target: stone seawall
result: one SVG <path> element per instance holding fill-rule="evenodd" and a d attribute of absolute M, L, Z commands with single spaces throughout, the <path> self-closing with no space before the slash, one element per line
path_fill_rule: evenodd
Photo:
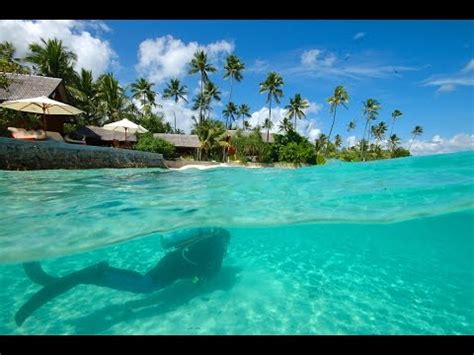
<path fill-rule="evenodd" d="M 109 168 L 126 168 L 157 167 L 166 168 L 163 158 L 161 154 L 114 148 L 90 146 L 71 144 L 52 141 L 23 141 L 15 139 L 0 137 L 0 169 L 7 170 L 27 170 L 50 169 L 86 169 Z"/>

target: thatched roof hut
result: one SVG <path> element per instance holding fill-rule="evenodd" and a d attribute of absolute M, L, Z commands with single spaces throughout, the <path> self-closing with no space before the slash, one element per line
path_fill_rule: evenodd
<path fill-rule="evenodd" d="M 0 88 L 0 103 L 5 101 L 32 98 L 43 96 L 62 102 L 67 103 L 69 102 L 67 93 L 62 79 L 58 78 L 11 73 L 5 73 L 5 75 L 10 82 L 10 83 L 6 89 Z M 63 133 L 63 126 L 65 122 L 74 122 L 74 116 L 60 115 L 51 116 L 46 115 L 47 126 L 49 130 Z"/>
<path fill-rule="evenodd" d="M 152 135 L 156 138 L 160 138 L 172 144 L 178 148 L 200 148 L 200 143 L 199 139 L 197 135 L 175 134 L 170 134 L 156 133 Z"/>
<path fill-rule="evenodd" d="M 10 73 L 6 73 L 5 75 L 10 82 L 9 86 L 5 89 L 0 88 L 0 102 L 10 100 L 14 100 L 44 96 L 48 97 L 55 100 L 63 102 L 68 102 L 68 99 L 62 79 L 58 78 Z"/>
<path fill-rule="evenodd" d="M 89 126 L 83 126 L 74 131 L 74 136 L 78 136 L 77 135 L 88 138 L 92 140 L 98 140 L 106 142 L 118 141 L 122 142 L 125 141 L 125 133 L 123 132 L 106 129 L 102 127 L 87 125 Z M 126 141 L 129 142 L 136 142 L 137 138 L 135 134 L 127 134 Z"/>

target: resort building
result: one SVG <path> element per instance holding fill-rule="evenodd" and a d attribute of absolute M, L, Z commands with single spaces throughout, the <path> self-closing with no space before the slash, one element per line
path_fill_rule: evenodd
<path fill-rule="evenodd" d="M 127 147 L 137 142 L 137 138 L 135 134 L 129 134 L 125 135 L 125 133 L 121 131 L 116 130 L 116 131 L 96 126 L 89 125 L 85 126 L 80 127 L 70 134 L 72 138 L 77 139 L 84 140 L 87 145 L 104 146 Z"/>
<path fill-rule="evenodd" d="M 175 151 L 176 155 L 180 156 L 184 156 L 189 155 L 195 157 L 197 156 L 197 151 L 200 147 L 200 143 L 199 139 L 197 135 L 173 134 L 155 133 L 153 136 L 156 138 L 160 138 L 174 145 L 175 147 Z"/>
<path fill-rule="evenodd" d="M 65 103 L 69 103 L 68 96 L 65 86 L 62 79 L 58 78 L 10 73 L 5 73 L 6 77 L 10 80 L 10 84 L 7 89 L 0 88 L 0 103 L 10 100 L 14 100 L 32 98 L 44 96 L 54 100 L 60 101 Z M 49 131 L 59 132 L 63 135 L 63 124 L 69 122 L 73 122 L 74 116 L 55 115 L 54 117 L 47 115 L 45 117 L 47 125 Z"/>

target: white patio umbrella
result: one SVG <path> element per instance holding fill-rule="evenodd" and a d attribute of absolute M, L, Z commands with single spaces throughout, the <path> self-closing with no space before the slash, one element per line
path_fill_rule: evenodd
<path fill-rule="evenodd" d="M 43 116 L 43 128 L 46 132 L 46 124 L 45 115 L 77 115 L 84 112 L 72 106 L 59 101 L 53 100 L 45 96 L 40 97 L 23 99 L 6 101 L 1 104 L 0 103 L 0 107 L 5 108 L 26 112 L 42 114 Z"/>
<path fill-rule="evenodd" d="M 116 131 L 125 132 L 125 140 L 127 140 L 127 132 L 130 133 L 144 133 L 148 132 L 148 130 L 141 126 L 127 119 L 122 119 L 122 120 L 110 123 L 103 126 L 103 128 L 110 130 Z"/>

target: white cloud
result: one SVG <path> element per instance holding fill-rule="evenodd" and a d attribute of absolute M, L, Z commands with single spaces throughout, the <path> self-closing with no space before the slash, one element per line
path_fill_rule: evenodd
<path fill-rule="evenodd" d="M 448 75 L 434 75 L 427 79 L 422 82 L 423 86 L 436 86 L 439 88 L 435 91 L 438 93 L 454 91 L 457 86 L 474 86 L 474 75 L 471 73 L 474 69 L 474 59 L 471 59 L 465 66 L 462 70 L 454 74 Z"/>
<path fill-rule="evenodd" d="M 358 32 L 358 33 L 354 35 L 353 39 L 355 40 L 362 39 L 364 36 L 365 38 L 366 33 L 364 32 Z"/>
<path fill-rule="evenodd" d="M 427 141 L 418 140 L 414 140 L 412 145 L 410 151 L 412 155 L 421 155 L 436 154 L 456 152 L 457 151 L 474 150 L 474 134 L 459 133 L 455 135 L 451 138 L 444 138 L 439 135 L 435 135 L 431 140 Z M 403 145 L 407 148 L 409 148 L 412 141 L 411 139 Z"/>
<path fill-rule="evenodd" d="M 210 58 L 214 58 L 218 57 L 221 53 L 227 53 L 225 54 L 231 53 L 234 49 L 234 44 L 224 40 L 219 40 L 221 41 L 214 42 L 206 46 L 205 45 L 206 51 L 207 51 Z"/>
<path fill-rule="evenodd" d="M 99 32 L 105 32 L 109 33 L 113 32 L 111 28 L 101 20 L 80 20 L 76 21 L 77 30 L 84 30 L 88 28 L 92 29 Z"/>
<path fill-rule="evenodd" d="M 170 78 L 179 78 L 187 74 L 187 63 L 190 62 L 195 52 L 199 49 L 203 49 L 208 53 L 209 59 L 214 65 L 221 60 L 223 55 L 231 53 L 234 49 L 234 44 L 223 40 L 204 45 L 194 42 L 186 43 L 170 35 L 168 35 L 152 39 L 147 39 L 140 43 L 138 53 L 138 63 L 135 68 L 140 74 L 148 78 L 149 80 L 158 84 L 163 82 Z"/>
<path fill-rule="evenodd" d="M 320 129 L 316 127 L 316 124 L 314 120 L 309 120 L 307 125 L 303 128 L 305 128 L 303 135 L 304 135 L 308 138 L 311 143 L 314 143 L 315 139 L 321 134 L 321 130 Z"/>
<path fill-rule="evenodd" d="M 357 136 L 349 136 L 348 138 L 347 136 L 346 143 L 347 141 L 347 146 L 350 147 L 354 146 L 360 141 L 355 137 Z"/>
<path fill-rule="evenodd" d="M 154 112 L 160 112 L 164 113 L 164 119 L 171 124 L 174 130 L 174 114 L 176 114 L 176 124 L 177 128 L 185 131 L 185 133 L 189 134 L 193 126 L 194 122 L 192 119 L 192 116 L 198 117 L 198 111 L 194 111 L 186 107 L 185 106 L 185 102 L 181 100 L 176 104 L 174 100 L 164 99 L 160 96 L 155 99 L 156 104 L 161 105 L 161 107 L 154 108 Z"/>
<path fill-rule="evenodd" d="M 304 66 L 311 67 L 320 66 L 327 67 L 331 67 L 335 63 L 337 58 L 333 53 L 326 51 L 318 49 L 312 49 L 306 51 L 302 53 L 301 58 L 301 64 Z"/>
<path fill-rule="evenodd" d="M 22 20 L 0 20 L 0 42 L 5 41 L 9 41 L 13 43 L 17 50 L 16 55 L 23 58 L 28 51 L 29 44 L 35 42 L 40 42 L 40 38 L 49 39 L 56 38 L 63 41 L 64 45 L 77 54 L 78 58 L 75 67 L 76 71 L 85 68 L 93 71 L 95 77 L 107 70 L 112 63 L 118 57 L 112 49 L 109 42 L 86 30 L 86 29 L 106 31 L 110 29 L 103 23 L 99 21 L 90 22 L 86 21 L 62 20 L 42 20 L 38 21 Z"/>
<path fill-rule="evenodd" d="M 269 70 L 269 65 L 268 61 L 264 60 L 256 59 L 254 63 L 245 70 L 248 72 L 261 73 Z"/>
<path fill-rule="evenodd" d="M 283 70 L 282 73 L 288 75 L 301 75 L 307 77 L 330 78 L 339 77 L 343 77 L 355 79 L 366 77 L 379 78 L 397 75 L 401 72 L 418 70 L 417 68 L 405 66 L 382 65 L 373 62 L 373 56 L 362 58 L 359 63 L 347 64 L 346 60 L 348 57 L 341 59 L 331 52 L 323 49 L 311 49 L 303 52 L 300 57 L 300 65 Z"/>
<path fill-rule="evenodd" d="M 472 59 L 471 59 L 463 69 L 463 72 L 468 72 L 474 70 L 474 58 Z"/>
<path fill-rule="evenodd" d="M 455 86 L 452 84 L 442 84 L 437 90 L 437 92 L 450 92 L 455 90 Z"/>
<path fill-rule="evenodd" d="M 303 65 L 307 65 L 310 66 L 316 64 L 316 60 L 317 58 L 321 53 L 322 52 L 318 49 L 312 49 L 302 53 L 301 58 L 301 62 Z"/>
<path fill-rule="evenodd" d="M 268 107 L 263 106 L 260 110 L 253 112 L 251 116 L 248 120 L 252 127 L 254 127 L 258 125 L 263 126 L 266 118 L 269 118 L 269 111 Z M 273 123 L 273 128 L 269 131 L 273 133 L 278 133 L 278 126 L 280 121 L 284 118 L 286 114 L 286 109 L 279 107 L 272 107 L 272 115 L 271 119 Z"/>
<path fill-rule="evenodd" d="M 317 126 L 315 119 L 308 117 L 311 113 L 315 115 L 321 110 L 321 105 L 314 102 L 309 102 L 310 106 L 305 111 L 307 118 L 300 120 L 297 119 L 297 131 L 302 135 L 308 137 L 312 141 L 319 135 L 321 131 Z M 272 133 L 279 133 L 279 127 L 280 123 L 287 114 L 287 110 L 278 106 L 276 107 L 272 107 L 272 116 L 273 128 L 269 130 Z M 248 120 L 252 127 L 254 127 L 258 125 L 263 126 L 266 118 L 269 118 L 269 112 L 268 107 L 264 106 L 259 110 L 253 113 Z"/>

